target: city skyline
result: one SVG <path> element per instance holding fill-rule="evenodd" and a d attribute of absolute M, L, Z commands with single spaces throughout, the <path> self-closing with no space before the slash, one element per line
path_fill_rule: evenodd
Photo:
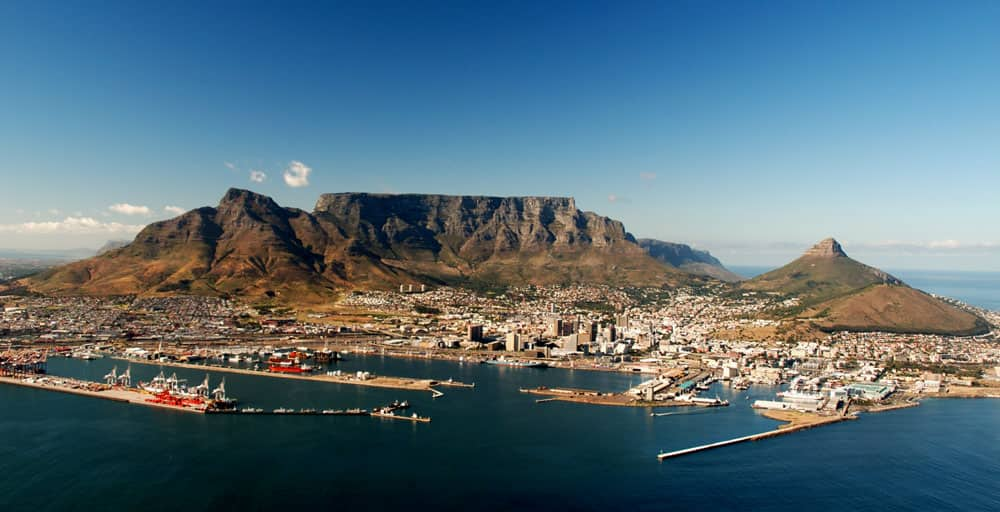
<path fill-rule="evenodd" d="M 984 220 L 1000 216 L 992 191 L 1000 185 L 1000 156 L 991 144 L 1000 129 L 1000 69 L 997 65 L 999 7 L 986 2 L 969 2 L 956 9 L 936 2 L 746 5 L 701 2 L 620 6 L 590 2 L 570 11 L 555 3 L 483 5 L 441 3 L 239 8 L 178 3 L 150 8 L 111 3 L 99 7 L 11 2 L 0 8 L 0 61 L 11 78 L 0 85 L 0 155 L 4 181 L 0 219 L 0 248 L 9 249 L 95 248 L 107 240 L 132 238 L 140 226 L 197 207 L 214 205 L 228 187 L 250 188 L 287 205 L 310 210 L 320 193 L 345 191 L 574 196 L 580 208 L 621 220 L 634 235 L 692 244 L 710 251 L 728 265 L 778 265 L 822 238 L 835 235 L 853 256 L 881 267 L 999 271 L 1000 232 Z"/>

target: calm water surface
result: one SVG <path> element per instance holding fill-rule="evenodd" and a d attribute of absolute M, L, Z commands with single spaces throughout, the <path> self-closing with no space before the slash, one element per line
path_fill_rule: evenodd
<path fill-rule="evenodd" d="M 597 372 L 503 368 L 437 361 L 360 357 L 339 365 L 346 370 L 364 369 L 387 375 L 445 378 L 477 383 L 475 389 L 442 388 L 447 396 L 435 399 L 424 393 L 227 374 L 227 388 L 246 405 L 263 407 L 368 408 L 397 399 L 409 399 L 415 412 L 434 418 L 430 425 L 351 417 L 226 417 L 177 413 L 37 390 L 0 386 L 0 510 L 177 510 L 394 509 L 416 505 L 444 510 L 1000 510 L 1000 400 L 931 400 L 917 408 L 886 413 L 770 440 L 734 446 L 659 463 L 656 453 L 772 429 L 776 424 L 749 409 L 753 397 L 773 394 L 774 389 L 762 388 L 735 394 L 719 386 L 717 394 L 734 402 L 731 407 L 705 410 L 674 409 L 682 414 L 653 418 L 647 410 L 552 402 L 540 404 L 517 388 L 544 385 L 623 390 L 640 381 L 640 376 Z M 97 380 L 121 361 L 51 360 L 50 373 Z M 160 371 L 156 366 L 132 365 L 133 375 L 146 380 Z M 197 383 L 206 373 L 177 369 L 178 376 Z"/>

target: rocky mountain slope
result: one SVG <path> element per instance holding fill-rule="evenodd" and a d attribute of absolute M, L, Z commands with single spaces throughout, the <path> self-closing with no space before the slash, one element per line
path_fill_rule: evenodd
<path fill-rule="evenodd" d="M 415 283 L 467 285 L 589 283 L 660 285 L 686 281 L 687 275 L 650 257 L 618 221 L 577 209 L 572 198 L 365 194 L 361 193 L 323 194 L 312 213 L 278 205 L 271 198 L 244 190 L 230 189 L 215 208 L 204 207 L 146 227 L 127 246 L 46 272 L 23 282 L 30 289 L 45 293 L 125 294 L 168 293 L 279 295 L 296 299 L 318 299 L 349 288 L 388 288 Z"/>
<path fill-rule="evenodd" d="M 743 281 L 743 277 L 730 271 L 716 258 L 707 251 L 694 249 L 688 245 L 651 239 L 639 239 L 638 243 L 654 258 L 691 274 L 711 277 L 722 281 L 731 282 Z"/>

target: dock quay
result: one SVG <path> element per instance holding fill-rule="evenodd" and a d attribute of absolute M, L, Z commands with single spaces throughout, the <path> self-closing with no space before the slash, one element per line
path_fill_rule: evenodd
<path fill-rule="evenodd" d="M 0 377 L 0 383 L 30 388 L 94 398 L 182 412 L 202 414 L 206 413 L 206 408 L 188 407 L 150 401 L 151 395 L 128 389 L 90 382 L 50 376 L 46 377 L 39 376 L 35 378 Z"/>
<path fill-rule="evenodd" d="M 409 403 L 393 403 L 371 411 L 360 409 L 333 410 L 299 409 L 281 408 L 270 410 L 249 408 L 221 410 L 205 406 L 194 406 L 176 405 L 157 400 L 155 395 L 129 388 L 54 376 L 35 375 L 27 377 L 14 377 L 0 376 L 0 384 L 4 384 L 106 400 L 122 403 L 196 414 L 254 416 L 366 416 L 425 423 L 429 423 L 432 419 L 414 414 L 408 416 L 395 413 L 399 410 L 409 408 Z"/>
<path fill-rule="evenodd" d="M 915 400 L 894 404 L 881 405 L 867 408 L 862 412 L 873 413 L 886 412 L 894 410 L 916 407 L 920 405 L 920 401 Z"/>
<path fill-rule="evenodd" d="M 157 361 L 141 359 L 114 357 L 116 359 L 133 363 L 155 366 L 163 366 L 183 368 L 204 371 L 213 371 L 247 375 L 299 380 L 395 389 L 430 392 L 436 397 L 444 395 L 432 387 L 438 385 L 473 388 L 475 384 L 464 384 L 452 380 L 418 379 L 384 376 L 372 376 L 366 379 L 359 379 L 348 374 L 342 375 L 330 375 L 322 373 L 306 374 L 276 373 L 265 371 L 231 367 L 177 362 L 173 361 Z"/>

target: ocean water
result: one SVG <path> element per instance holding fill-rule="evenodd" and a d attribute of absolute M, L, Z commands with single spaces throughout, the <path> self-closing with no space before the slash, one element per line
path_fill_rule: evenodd
<path fill-rule="evenodd" d="M 943 270 L 900 270 L 886 269 L 889 273 L 901 279 L 911 286 L 935 294 L 955 298 L 972 305 L 992 310 L 1000 310 L 1000 272 L 949 271 Z M 745 278 L 751 278 L 774 269 L 777 267 L 754 266 L 734 266 L 729 269 Z"/>
<path fill-rule="evenodd" d="M 940 271 L 901 270 L 889 271 L 912 287 L 936 294 L 956 298 L 972 305 L 992 310 L 1000 310 L 1000 272 Z"/>
<path fill-rule="evenodd" d="M 648 410 L 553 402 L 536 404 L 536 396 L 520 393 L 517 388 L 543 385 L 622 390 L 642 380 L 638 375 L 559 370 L 518 369 L 440 361 L 363 357 L 339 364 L 346 370 L 366 369 L 381 374 L 475 381 L 475 389 L 441 388 L 447 395 L 433 400 L 430 394 L 242 375 L 226 375 L 227 388 L 246 405 L 263 407 L 368 408 L 397 399 L 409 399 L 415 412 L 434 418 L 430 425 L 355 417 L 229 417 L 178 413 L 51 392 L 0 386 L 0 510 L 185 510 L 475 510 L 1000 510 L 1000 400 L 931 400 L 916 408 L 865 416 L 858 420 L 659 462 L 655 454 L 772 429 L 777 423 L 760 416 L 748 406 L 754 398 L 774 395 L 775 388 L 755 387 L 749 392 L 733 392 L 718 385 L 712 393 L 732 401 L 730 408 L 676 410 L 679 414 L 652 418 Z M 52 359 L 49 373 L 97 380 L 119 361 Z M 133 375 L 147 380 L 160 370 L 156 366 L 132 365 Z M 177 369 L 178 376 L 200 382 L 205 372 Z"/>

